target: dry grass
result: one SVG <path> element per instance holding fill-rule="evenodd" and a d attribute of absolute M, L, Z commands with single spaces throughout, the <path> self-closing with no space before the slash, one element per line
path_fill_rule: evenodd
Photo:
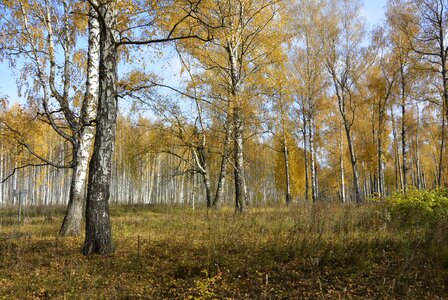
<path fill-rule="evenodd" d="M 233 209 L 227 208 L 208 212 L 204 209 L 192 210 L 186 207 L 140 206 L 112 207 L 112 220 L 116 251 L 113 255 L 84 257 L 78 252 L 84 238 L 60 238 L 56 236 L 63 214 L 63 208 L 26 208 L 30 223 L 22 225 L 15 224 L 15 212 L 10 209 L 0 210 L 0 295 L 6 299 L 28 299 L 49 298 L 53 299 L 106 298 L 188 298 L 192 299 L 221 298 L 273 299 L 278 298 L 308 299 L 357 298 L 401 298 L 430 299 L 446 297 L 448 278 L 448 221 L 439 222 L 434 228 L 426 229 L 397 227 L 382 205 L 346 206 L 327 204 L 316 207 L 306 206 L 254 208 L 243 215 L 234 215 Z"/>

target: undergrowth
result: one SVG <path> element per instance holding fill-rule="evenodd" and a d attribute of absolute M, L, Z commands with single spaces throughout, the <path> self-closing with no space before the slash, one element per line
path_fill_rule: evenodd
<path fill-rule="evenodd" d="M 73 299 L 86 298 L 211 299 L 260 299 L 375 298 L 430 299 L 446 297 L 448 278 L 448 218 L 440 213 L 428 223 L 404 222 L 397 214 L 398 207 L 390 203 L 382 202 L 360 206 L 332 204 L 253 208 L 243 215 L 236 215 L 231 207 L 208 211 L 202 208 L 194 210 L 180 206 L 112 206 L 111 210 L 115 250 L 114 255 L 83 257 L 79 251 L 84 238 L 60 238 L 56 235 L 63 216 L 63 207 L 26 207 L 27 223 L 17 225 L 15 209 L 0 209 L 0 295 L 5 299 Z"/>

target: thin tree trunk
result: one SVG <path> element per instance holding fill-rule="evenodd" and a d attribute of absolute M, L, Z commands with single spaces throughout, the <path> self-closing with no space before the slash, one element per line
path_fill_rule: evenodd
<path fill-rule="evenodd" d="M 401 165 L 402 173 L 402 188 L 404 193 L 408 192 L 407 191 L 407 154 L 406 147 L 407 149 L 406 132 L 406 126 L 405 122 L 406 114 L 406 85 L 404 75 L 404 70 L 402 64 L 400 69 L 401 79 L 401 115 L 402 119 L 401 126 L 401 142 L 402 150 L 401 148 L 402 156 L 402 167 Z"/>
<path fill-rule="evenodd" d="M 360 190 L 359 181 L 359 176 L 357 164 L 357 160 L 351 133 L 351 129 L 347 126 L 345 126 L 345 131 L 347 139 L 350 157 L 353 175 L 353 181 L 354 195 L 356 203 L 361 203 L 362 201 Z"/>
<path fill-rule="evenodd" d="M 244 149 L 244 145 L 243 130 L 244 132 L 243 118 L 241 108 L 235 106 L 234 111 L 234 134 L 235 144 L 234 151 L 235 169 L 234 173 L 235 181 L 235 199 L 236 209 L 240 212 L 244 212 L 246 207 L 247 195 L 247 189 L 245 177 L 244 155 L 243 153 Z"/>
<path fill-rule="evenodd" d="M 289 152 L 288 141 L 286 133 L 284 111 L 283 103 L 280 103 L 281 122 L 282 138 L 283 150 L 285 169 L 285 200 L 287 205 L 288 205 L 292 202 L 291 187 L 290 173 Z M 282 101 L 282 99 L 279 100 Z"/>
<path fill-rule="evenodd" d="M 285 168 L 285 174 L 286 192 L 286 196 L 285 194 L 286 200 L 286 204 L 288 205 L 292 202 L 291 189 L 290 175 L 289 164 L 289 151 L 285 133 L 284 132 L 283 139 L 283 149 Z"/>
<path fill-rule="evenodd" d="M 341 127 L 340 140 L 340 175 L 341 185 L 340 190 L 341 188 L 340 195 L 342 203 L 346 203 L 345 184 L 345 177 L 344 162 L 343 139 L 343 131 Z"/>
<path fill-rule="evenodd" d="M 400 156 L 398 142 L 397 132 L 395 118 L 393 110 L 393 108 L 391 108 L 392 129 L 393 139 L 393 145 L 394 161 L 395 181 L 395 186 L 396 190 L 399 190 L 402 186 L 402 182 Z"/>
<path fill-rule="evenodd" d="M 315 156 L 315 151 L 314 130 L 314 121 L 313 117 L 310 117 L 309 122 L 309 128 L 308 132 L 309 136 L 310 160 L 311 176 L 311 188 L 312 198 L 313 204 L 317 202 L 318 193 L 317 195 L 317 168 Z"/>
<path fill-rule="evenodd" d="M 438 169 L 437 180 L 437 186 L 440 187 L 442 186 L 443 163 L 444 152 L 445 144 L 445 135 L 446 119 L 444 114 L 442 113 L 441 135 L 441 139 L 439 153 Z"/>
<path fill-rule="evenodd" d="M 384 187 L 384 178 L 383 157 L 383 134 L 384 110 L 381 106 L 379 110 L 378 123 L 377 150 L 378 158 L 377 156 L 378 181 L 378 185 L 377 190 L 380 198 L 384 198 L 385 194 Z"/>
<path fill-rule="evenodd" d="M 4 171 L 3 173 L 4 165 L 4 156 L 3 133 L 2 135 L 0 131 L 0 180 L 3 180 L 4 178 Z M 3 196 L 4 190 L 3 185 L 4 184 L 0 183 L 0 206 L 3 206 L 4 202 L 4 194 Z"/>
<path fill-rule="evenodd" d="M 404 102 L 401 105 L 402 118 L 401 131 L 401 138 L 402 150 L 401 148 L 402 154 L 402 167 L 401 165 L 402 171 L 402 188 L 404 193 L 408 192 L 407 191 L 407 149 L 406 151 L 407 145 L 406 134 L 405 115 L 406 111 Z"/>
<path fill-rule="evenodd" d="M 417 126 L 415 138 L 416 140 L 416 163 L 415 161 L 416 167 L 417 187 L 418 189 L 422 189 L 422 181 L 420 159 L 420 136 L 419 138 L 420 132 L 420 112 L 418 104 L 417 107 Z"/>
<path fill-rule="evenodd" d="M 307 132 L 308 124 L 305 112 L 304 110 L 302 113 L 303 130 L 302 133 L 304 145 L 304 150 L 303 148 L 304 154 L 304 162 L 305 182 L 305 201 L 309 203 L 309 176 L 308 169 L 309 171 L 308 152 L 308 144 L 307 139 L 308 141 L 308 136 Z"/>
<path fill-rule="evenodd" d="M 232 127 L 233 129 L 231 118 L 230 101 L 229 106 L 227 112 L 225 127 L 225 135 L 223 147 L 223 155 L 222 153 L 220 172 L 219 174 L 215 197 L 212 206 L 217 207 L 222 202 L 222 198 L 225 190 L 224 188 L 225 182 L 225 178 L 227 174 L 227 169 L 228 161 L 230 154 L 230 147 L 232 136 Z"/>
<path fill-rule="evenodd" d="M 18 171 L 17 170 L 14 174 L 13 179 L 13 205 L 16 205 L 17 203 L 17 196 L 19 192 L 18 189 L 17 184 L 18 178 L 17 180 L 18 175 Z M 17 167 L 17 161 L 14 166 L 15 170 Z"/>
<path fill-rule="evenodd" d="M 193 150 L 194 159 L 196 162 L 197 167 L 202 177 L 205 189 L 205 193 L 207 209 L 212 207 L 212 201 L 211 186 L 208 167 L 207 162 L 207 155 L 205 151 L 205 146 L 204 144 L 200 146 Z"/>

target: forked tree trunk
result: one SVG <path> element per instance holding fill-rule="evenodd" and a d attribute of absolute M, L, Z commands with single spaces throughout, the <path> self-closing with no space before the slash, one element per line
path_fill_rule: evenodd
<path fill-rule="evenodd" d="M 112 159 L 116 132 L 117 106 L 117 92 L 116 88 L 117 78 L 117 50 L 113 35 L 111 28 L 115 28 L 116 20 L 116 11 L 108 4 L 103 4 L 99 9 L 98 13 L 100 17 L 100 37 L 99 100 L 96 132 L 95 137 L 94 151 L 92 157 L 89 168 L 89 174 L 86 211 L 86 229 L 85 242 L 81 252 L 85 255 L 89 255 L 93 253 L 102 254 L 108 254 L 114 251 L 109 213 L 110 184 Z"/>
<path fill-rule="evenodd" d="M 205 145 L 200 145 L 202 146 L 197 147 L 194 154 L 197 165 L 198 168 L 202 176 L 203 181 L 205 189 L 206 202 L 207 208 L 211 208 L 212 206 L 211 181 L 210 183 L 209 169 L 207 163 L 207 153 L 206 155 Z"/>
<path fill-rule="evenodd" d="M 94 9 L 91 8 L 89 19 L 89 37 L 88 60 L 88 75 L 86 87 L 86 94 L 82 106 L 80 121 L 81 128 L 77 142 L 73 150 L 73 170 L 70 188 L 70 193 L 68 206 L 59 234 L 61 236 L 76 236 L 80 234 L 85 200 L 86 182 L 91 149 L 94 139 L 94 127 L 93 122 L 96 117 L 96 110 L 98 102 L 98 92 L 99 82 L 98 84 L 99 53 L 100 49 L 99 44 L 99 24 Z"/>
<path fill-rule="evenodd" d="M 227 169 L 228 161 L 230 154 L 230 147 L 232 135 L 231 115 L 229 110 L 227 116 L 225 132 L 225 137 L 223 147 L 223 154 L 221 160 L 221 165 L 220 170 L 217 187 L 215 197 L 212 206 L 217 207 L 222 201 L 223 193 L 224 195 L 225 178 L 227 174 Z"/>

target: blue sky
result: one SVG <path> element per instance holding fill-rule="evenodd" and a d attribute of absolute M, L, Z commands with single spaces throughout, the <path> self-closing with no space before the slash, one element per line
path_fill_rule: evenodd
<path fill-rule="evenodd" d="M 15 77 L 9 69 L 7 63 L 3 62 L 4 63 L 0 63 L 0 96 L 8 96 L 10 103 L 19 102 L 23 103 L 24 101 L 18 97 L 17 93 L 17 89 Z M 380 23 L 384 17 L 384 11 L 386 4 L 386 0 L 362 0 L 363 7 L 361 14 L 365 18 L 367 23 L 370 28 L 376 24 Z M 176 76 L 175 72 L 169 72 L 170 66 L 162 68 L 159 63 L 154 69 L 158 73 L 161 75 Z M 148 69 L 152 69 L 149 66 Z"/>
<path fill-rule="evenodd" d="M 372 26 L 381 22 L 384 17 L 385 6 L 386 6 L 387 1 L 385 0 L 362 0 L 364 1 L 360 1 L 363 3 L 362 14 L 366 19 L 366 22 L 370 25 L 368 26 Z"/>

